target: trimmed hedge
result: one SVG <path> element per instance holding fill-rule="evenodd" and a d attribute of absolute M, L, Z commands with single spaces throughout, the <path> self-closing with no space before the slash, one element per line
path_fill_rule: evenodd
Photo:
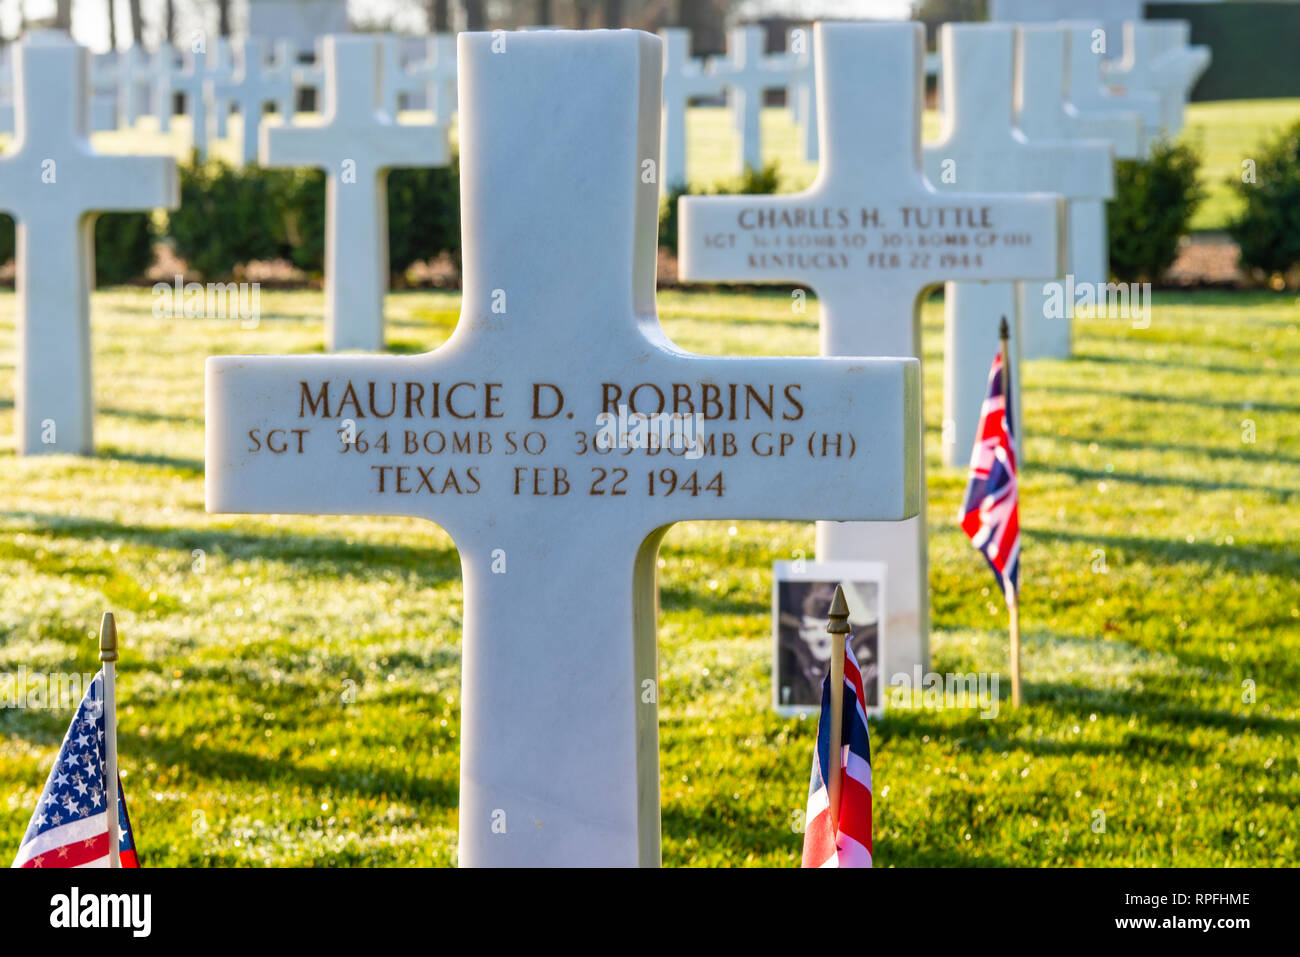
<path fill-rule="evenodd" d="M 182 205 L 169 215 L 168 231 L 178 255 L 196 272 L 208 280 L 225 279 L 239 266 L 254 260 L 285 258 L 303 272 L 319 275 L 324 268 L 326 185 L 325 173 L 316 169 L 266 169 L 253 165 L 234 167 L 217 159 L 204 163 L 188 163 L 181 166 Z M 399 277 L 413 264 L 448 252 L 459 265 L 460 238 L 458 157 L 446 168 L 395 169 L 387 177 L 390 272 Z"/>
<path fill-rule="evenodd" d="M 1121 281 L 1157 281 L 1177 257 L 1179 241 L 1187 233 L 1190 220 L 1205 194 L 1197 178 L 1200 159 L 1196 151 L 1185 143 L 1173 144 L 1162 140 L 1156 144 L 1147 159 L 1118 161 L 1116 165 L 1116 195 L 1108 204 L 1108 240 L 1111 272 Z"/>
<path fill-rule="evenodd" d="M 98 215 L 95 222 L 95 282 L 97 286 L 116 285 L 138 279 L 146 273 L 153 264 L 156 236 L 150 212 L 109 212 Z M 0 215 L 0 263 L 6 263 L 15 257 L 16 250 L 15 223 L 10 215 Z"/>
<path fill-rule="evenodd" d="M 678 200 L 684 195 L 774 194 L 778 192 L 780 177 L 777 163 L 773 161 L 758 169 L 747 165 L 743 174 L 730 180 L 720 181 L 702 190 L 693 190 L 688 187 L 677 186 L 661 197 L 659 217 L 658 245 L 676 255 L 678 251 Z"/>
<path fill-rule="evenodd" d="M 1300 121 L 1284 130 L 1264 146 L 1255 163 L 1253 182 L 1244 182 L 1240 178 L 1232 180 L 1234 189 L 1243 202 L 1242 214 L 1229 226 L 1229 232 L 1240 248 L 1242 266 L 1266 277 L 1283 274 L 1300 265 Z"/>

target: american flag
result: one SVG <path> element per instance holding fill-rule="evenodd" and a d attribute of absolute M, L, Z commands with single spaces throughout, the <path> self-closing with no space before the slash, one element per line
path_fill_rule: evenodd
<path fill-rule="evenodd" d="M 994 360 L 990 374 L 988 392 L 982 407 L 979 428 L 972 452 L 968 484 L 959 517 L 962 528 L 986 558 L 1009 605 L 1017 601 L 1020 548 L 1016 441 L 1011 413 L 1012 384 L 1009 369 L 1006 378 L 1006 395 L 1003 394 L 1003 356 L 1000 350 Z"/>
<path fill-rule="evenodd" d="M 830 674 L 823 679 L 820 717 L 806 813 L 802 865 L 806 868 L 837 867 L 870 867 L 872 863 L 872 777 L 869 734 L 863 703 L 865 699 L 861 676 L 848 636 L 845 644 L 844 683 L 841 726 L 840 795 L 837 833 L 831 820 L 826 775 L 830 759 Z"/>
<path fill-rule="evenodd" d="M 88 688 L 65 736 L 53 767 L 12 866 L 34 868 L 109 867 L 108 815 L 106 807 L 103 675 L 101 670 Z M 138 867 L 128 815 L 119 778 L 117 810 L 119 822 L 119 853 L 122 867 Z"/>

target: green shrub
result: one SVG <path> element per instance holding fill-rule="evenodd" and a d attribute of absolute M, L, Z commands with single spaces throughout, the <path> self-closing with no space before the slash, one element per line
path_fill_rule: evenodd
<path fill-rule="evenodd" d="M 150 212 L 133 211 L 129 212 L 108 212 L 98 215 L 95 224 L 95 282 L 97 286 L 116 285 L 138 279 L 147 272 L 154 262 L 154 246 L 157 239 Z"/>
<path fill-rule="evenodd" d="M 771 162 L 758 169 L 748 165 L 742 175 L 729 180 L 719 181 L 701 191 L 693 191 L 683 186 L 676 186 L 660 198 L 658 245 L 677 255 L 679 234 L 678 201 L 682 195 L 751 195 L 773 194 L 779 191 L 780 174 L 777 163 Z"/>
<path fill-rule="evenodd" d="M 278 211 L 273 185 L 274 173 L 251 165 L 240 169 L 216 159 L 202 163 L 192 160 L 180 166 L 181 186 L 181 206 L 169 214 L 167 227 L 176 249 L 189 268 L 208 280 L 225 279 L 240 264 L 255 260 L 273 258 L 281 251 L 275 240 L 278 227 Z"/>
<path fill-rule="evenodd" d="M 460 265 L 460 223 L 459 166 L 458 157 L 453 155 L 450 166 L 439 168 L 419 168 L 395 169 L 389 173 L 387 188 L 389 239 L 389 269 L 394 276 L 400 276 L 414 263 L 433 259 L 445 252 L 451 255 L 458 269 Z"/>
<path fill-rule="evenodd" d="M 153 265 L 156 236 L 150 212 L 109 212 L 98 215 L 95 224 L 95 282 L 97 286 L 122 284 L 139 278 Z M 15 223 L 11 216 L 4 214 L 0 216 L 0 265 L 14 258 L 16 250 Z"/>
<path fill-rule="evenodd" d="M 1240 248 L 1242 266 L 1267 275 L 1283 274 L 1300 264 L 1300 120 L 1284 130 L 1264 147 L 1256 159 L 1253 182 L 1231 181 L 1234 189 L 1243 201 L 1243 212 L 1229 227 L 1229 232 Z"/>
<path fill-rule="evenodd" d="M 16 250 L 15 223 L 12 217 L 7 214 L 0 214 L 0 265 L 5 264 L 14 258 Z"/>
<path fill-rule="evenodd" d="M 1116 164 L 1116 195 L 1108 204 L 1108 239 L 1111 272 L 1121 281 L 1157 281 L 1177 257 L 1179 242 L 1204 194 L 1197 177 L 1200 159 L 1196 151 L 1185 143 L 1173 144 L 1162 141 L 1157 143 L 1146 160 L 1121 161 Z"/>
<path fill-rule="evenodd" d="M 265 170 L 269 179 L 274 212 L 272 228 L 278 254 L 289 260 L 295 267 L 311 275 L 319 275 L 323 272 L 326 234 L 326 183 L 324 171 L 313 168 Z"/>

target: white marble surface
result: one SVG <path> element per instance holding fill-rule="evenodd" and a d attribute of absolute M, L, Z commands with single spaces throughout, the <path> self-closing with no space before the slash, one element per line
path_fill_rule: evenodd
<path fill-rule="evenodd" d="M 383 349 L 384 339 L 383 300 L 388 281 L 387 172 L 392 167 L 431 167 L 449 163 L 447 128 L 438 124 L 401 124 L 381 106 L 381 45 L 377 36 L 359 35 L 326 36 L 324 43 L 326 113 L 322 125 L 262 126 L 260 156 L 264 166 L 313 166 L 325 170 L 327 182 L 325 287 L 326 309 L 326 345 L 330 351 Z"/>
<path fill-rule="evenodd" d="M 173 208 L 180 202 L 176 165 L 170 157 L 99 155 L 89 146 L 87 53 L 59 32 L 34 32 L 15 47 L 16 140 L 0 158 L 0 208 L 16 218 L 17 366 L 15 418 L 18 454 L 93 453 L 93 398 L 88 294 L 93 283 L 93 214 L 98 211 Z"/>
<path fill-rule="evenodd" d="M 814 28 L 822 163 L 813 186 L 801 193 L 766 196 L 683 197 L 680 208 L 679 273 L 687 281 L 795 282 L 811 286 L 818 297 L 822 355 L 919 356 L 919 296 L 923 290 L 950 279 L 1003 280 L 1025 275 L 1055 275 L 1060 267 L 1061 199 L 1050 195 L 1022 196 L 977 192 L 939 193 L 923 175 L 921 142 L 923 27 L 909 23 L 820 23 Z M 928 664 L 928 583 L 926 575 L 926 533 L 923 515 L 902 525 L 820 523 L 817 535 L 817 559 L 860 559 L 887 562 L 883 657 L 887 676 Z"/>
<path fill-rule="evenodd" d="M 660 39 L 635 31 L 540 31 L 504 34 L 506 52 L 492 53 L 493 34 L 459 36 L 464 272 L 461 320 L 447 344 L 420 356 L 228 357 L 207 360 L 207 507 L 211 511 L 401 514 L 433 519 L 451 534 L 461 555 L 465 594 L 459 860 L 462 865 L 656 865 L 659 861 L 655 556 L 662 533 L 672 522 L 695 519 L 899 519 L 917 512 L 920 488 L 919 366 L 909 359 L 725 358 L 692 355 L 670 343 L 656 319 L 655 280 L 658 190 L 637 175 L 644 158 L 659 155 Z M 620 449 L 603 455 L 592 446 L 599 412 L 622 401 L 643 412 L 656 412 L 657 395 L 704 413 L 702 456 Z M 345 418 L 366 433 L 348 446 L 340 440 Z M 455 432 L 467 434 L 467 451 L 441 447 Z"/>
<path fill-rule="evenodd" d="M 1114 192 L 1112 147 L 1107 142 L 1030 138 L 1014 125 L 1016 28 L 1002 23 L 944 24 L 938 37 L 943 61 L 943 112 L 940 138 L 924 148 L 925 174 L 939 192 L 1055 193 L 1067 199 L 1106 199 Z M 1069 345 L 1068 319 L 1049 318 L 1040 311 L 1021 314 L 1013 282 L 947 282 L 945 289 L 946 346 L 944 351 L 942 453 L 945 465 L 959 467 L 967 465 L 978 428 L 981 406 L 987 390 L 988 369 L 999 342 L 1000 319 L 1005 315 L 1012 329 L 1009 366 L 1015 382 L 1021 381 L 1018 363 L 1023 324 L 1065 323 L 1064 338 Z M 1029 272 L 1030 265 L 1017 279 L 1042 281 L 1057 279 L 1056 273 Z M 1023 436 L 1027 427 L 1021 407 L 1014 410 Z"/>

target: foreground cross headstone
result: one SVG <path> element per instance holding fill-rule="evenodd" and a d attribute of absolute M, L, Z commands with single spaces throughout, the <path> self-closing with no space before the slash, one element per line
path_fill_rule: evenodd
<path fill-rule="evenodd" d="M 1133 111 L 1082 112 L 1067 99 L 1066 84 L 1071 53 L 1067 28 L 1059 24 L 1027 24 L 1019 27 L 1016 63 L 1016 125 L 1031 140 L 1109 141 L 1117 159 L 1136 159 L 1144 155 L 1142 117 Z M 1067 273 L 1075 283 L 1104 284 L 1109 278 L 1107 211 L 1105 198 L 1070 198 L 1067 211 Z M 1026 322 L 1021 335 L 1021 359 L 1070 358 L 1072 345 L 1071 326 L 1073 302 L 1067 302 L 1064 316 L 1052 322 Z M 1042 283 L 1023 283 L 1019 287 L 1020 311 L 1024 316 L 1055 315 L 1054 290 Z"/>
<path fill-rule="evenodd" d="M 971 192 L 939 194 L 924 176 L 921 160 L 923 27 L 912 23 L 818 23 L 814 29 L 822 165 L 813 186 L 801 193 L 772 196 L 683 197 L 680 203 L 680 275 L 684 280 L 804 283 L 816 290 L 820 311 L 821 350 L 824 355 L 920 356 L 918 299 L 923 290 L 949 279 L 1003 280 L 1025 275 L 1056 275 L 1059 265 L 1060 198 L 1049 196 L 1010 196 Z M 818 524 L 817 555 L 820 560 L 861 559 L 887 563 L 883 654 L 887 676 L 928 664 L 928 595 L 924 509 L 918 518 L 898 525 Z"/>
<path fill-rule="evenodd" d="M 690 102 L 694 98 L 716 96 L 723 91 L 723 80 L 705 69 L 703 62 L 690 56 L 690 31 L 683 28 L 668 28 L 659 32 L 664 46 L 662 90 L 663 94 L 662 125 L 662 160 L 659 179 L 662 193 L 688 184 L 686 119 Z"/>
<path fill-rule="evenodd" d="M 1064 197 L 1106 199 L 1113 193 L 1113 158 L 1108 142 L 1028 139 L 1013 123 L 1015 29 L 1005 23 L 944 24 L 939 37 L 943 63 L 943 128 L 940 139 L 924 148 L 926 177 L 940 192 L 977 190 L 1000 193 L 1055 193 Z M 942 455 L 946 466 L 964 466 L 969 461 L 988 385 L 988 368 L 998 340 L 999 324 L 1004 316 L 1011 322 L 1009 367 L 1014 382 L 1019 383 L 1019 345 L 1024 325 L 1063 320 L 1026 312 L 1022 325 L 1016 284 L 1009 282 L 948 282 L 945 287 L 945 340 L 944 347 Z M 1029 263 L 1018 279 L 1054 280 L 1057 273 L 1029 273 Z M 1015 417 L 1023 441 L 1025 419 L 1017 407 Z"/>
<path fill-rule="evenodd" d="M 691 355 L 669 342 L 654 312 L 658 188 L 640 177 L 643 161 L 659 154 L 660 40 L 634 31 L 460 34 L 464 296 L 460 321 L 448 343 L 422 356 L 224 357 L 207 362 L 207 508 L 212 511 L 409 515 L 437 521 L 456 541 L 465 581 L 459 859 L 463 865 L 653 865 L 659 862 L 655 552 L 669 524 L 690 519 L 900 518 L 916 513 L 919 493 L 919 369 L 916 360 L 725 358 Z M 599 443 L 598 414 L 632 411 L 698 413 L 705 419 L 697 456 Z"/>
<path fill-rule="evenodd" d="M 88 141 L 88 54 L 60 32 L 33 32 L 15 47 L 16 141 L 0 159 L 0 207 L 16 220 L 17 355 L 16 424 L 18 454 L 93 453 L 93 403 L 89 301 L 94 272 L 94 212 L 174 207 L 180 202 L 175 160 L 160 156 L 112 156 L 95 154 Z"/>
<path fill-rule="evenodd" d="M 384 348 L 383 298 L 388 283 L 387 172 L 391 167 L 428 167 L 448 164 L 447 128 L 436 124 L 400 124 L 381 105 L 382 50 L 378 37 L 361 35 L 327 36 L 324 42 L 326 112 L 321 126 L 263 126 L 260 155 L 263 166 L 312 166 L 324 169 L 327 179 L 325 282 L 327 348 L 332 351 L 355 349 L 373 351 Z"/>

